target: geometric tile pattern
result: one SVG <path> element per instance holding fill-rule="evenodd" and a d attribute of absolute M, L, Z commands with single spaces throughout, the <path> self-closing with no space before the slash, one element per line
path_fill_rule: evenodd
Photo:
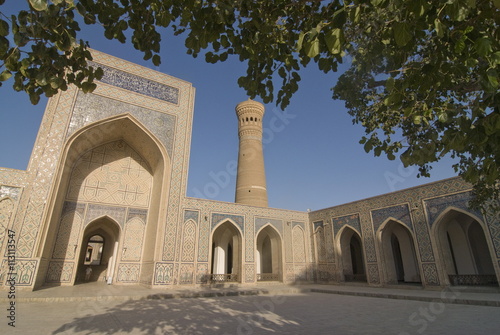
<path fill-rule="evenodd" d="M 74 262 L 54 261 L 50 261 L 46 279 L 46 283 L 69 283 L 71 280 L 74 266 Z"/>
<path fill-rule="evenodd" d="M 208 263 L 198 263 L 197 266 L 197 274 L 196 283 L 199 284 L 206 283 L 208 278 L 207 277 L 209 273 L 208 267 Z"/>
<path fill-rule="evenodd" d="M 373 225 L 374 231 L 378 231 L 379 228 L 383 222 L 390 218 L 396 219 L 400 222 L 404 223 L 410 230 L 413 230 L 408 204 L 403 204 L 371 211 Z"/>
<path fill-rule="evenodd" d="M 14 207 L 15 206 L 14 201 L 10 198 L 5 198 L 1 200 L 0 201 L 0 252 L 2 249 L 3 243 L 8 230 L 10 227 L 11 218 L 13 213 Z"/>
<path fill-rule="evenodd" d="M 172 115 L 150 109 L 119 101 L 99 95 L 91 93 L 84 94 L 79 92 L 66 136 L 70 136 L 79 129 L 92 123 L 101 120 L 126 112 L 134 117 L 160 140 L 166 148 L 168 153 L 171 157 L 173 153 L 173 148 L 175 125 L 176 117 Z"/>
<path fill-rule="evenodd" d="M 424 200 L 425 207 L 426 205 L 427 218 L 430 226 L 432 226 L 435 222 L 438 217 L 443 211 L 449 207 L 454 207 L 471 213 L 475 215 L 478 219 L 483 219 L 483 216 L 480 210 L 471 208 L 467 205 L 473 196 L 471 192 L 464 192 L 456 194 L 443 196 L 431 199 Z"/>
<path fill-rule="evenodd" d="M 325 235 L 326 258 L 327 263 L 334 263 L 335 261 L 335 251 L 333 237 L 333 228 L 329 225 L 325 225 L 324 231 Z"/>
<path fill-rule="evenodd" d="M 255 268 L 254 264 L 245 264 L 245 282 L 249 283 L 255 281 Z"/>
<path fill-rule="evenodd" d="M 138 282 L 139 278 L 140 268 L 140 264 L 134 263 L 120 263 L 120 264 L 118 268 L 117 279 L 118 282 L 130 283 L 134 283 Z"/>
<path fill-rule="evenodd" d="M 319 227 L 323 227 L 323 221 L 317 221 L 313 222 L 314 231 L 317 231 L 315 230 Z"/>
<path fill-rule="evenodd" d="M 19 200 L 19 199 L 21 192 L 22 189 L 18 187 L 7 186 L 5 185 L 0 185 L 0 199 L 7 197 L 8 197 L 16 201 Z"/>
<path fill-rule="evenodd" d="M 80 215 L 75 211 L 69 211 L 61 218 L 52 256 L 52 258 L 56 259 L 60 259 L 73 260 L 76 254 L 76 248 L 79 243 L 82 224 L 82 219 Z"/>
<path fill-rule="evenodd" d="M 489 230 L 493 243 L 496 255 L 497 258 L 500 259 L 500 211 L 492 212 L 494 211 L 489 210 L 485 212 L 486 220 Z M 500 205 L 500 202 L 499 204 L 496 205 Z"/>
<path fill-rule="evenodd" d="M 189 284 L 193 284 L 194 282 L 194 265 L 193 263 L 190 263 L 186 264 L 181 264 L 180 270 L 179 283 L 180 284 L 185 284 L 183 285 Z"/>
<path fill-rule="evenodd" d="M 134 217 L 125 224 L 123 243 L 123 250 L 121 258 L 124 261 L 140 261 L 143 248 L 143 244 L 145 228 L 145 223 L 139 217 Z"/>
<path fill-rule="evenodd" d="M 216 225 L 222 221 L 226 219 L 229 219 L 237 225 L 241 230 L 244 234 L 244 217 L 239 215 L 234 215 L 217 213 L 213 213 L 212 216 L 212 231 Z"/>
<path fill-rule="evenodd" d="M 299 226 L 295 226 L 292 231 L 293 249 L 293 262 L 296 263 L 306 263 L 306 251 L 305 244 L 304 233 L 303 229 Z"/>
<path fill-rule="evenodd" d="M 187 220 L 192 220 L 196 223 L 198 223 L 199 215 L 200 215 L 199 211 L 191 210 L 185 210 L 184 213 L 184 222 L 189 221 Z"/>
<path fill-rule="evenodd" d="M 325 241 L 324 230 L 322 226 L 319 226 L 319 227 L 315 229 L 315 233 L 316 244 L 318 249 L 317 254 L 318 252 L 318 262 L 321 263 L 326 263 L 327 259 L 326 258 L 326 248 Z"/>
<path fill-rule="evenodd" d="M 184 225 L 182 241 L 182 250 L 181 261 L 186 262 L 194 262 L 195 258 L 195 248 L 197 239 L 196 236 L 197 228 L 195 222 L 189 219 Z"/>
<path fill-rule="evenodd" d="M 359 234 L 361 234 L 360 221 L 359 214 L 351 214 L 353 215 L 349 215 L 333 218 L 332 220 L 335 234 L 337 234 L 344 225 L 348 225 L 355 229 Z"/>
<path fill-rule="evenodd" d="M 268 223 L 270 224 L 278 231 L 283 235 L 283 221 L 281 220 L 273 219 L 269 219 L 256 217 L 255 220 L 255 230 L 256 232 L 260 230 L 264 225 Z"/>
<path fill-rule="evenodd" d="M 97 147 L 82 155 L 73 168 L 66 199 L 74 201 L 140 207 L 149 207 L 152 185 L 152 177 L 147 164 L 128 144 L 120 140 Z"/>
<path fill-rule="evenodd" d="M 173 282 L 173 265 L 172 263 L 168 263 L 158 262 L 155 267 L 154 282 L 154 284 L 163 284 L 163 285 L 167 284 L 172 284 Z"/>
<path fill-rule="evenodd" d="M 435 263 L 422 263 L 422 268 L 425 279 L 426 284 L 432 286 L 439 286 L 440 284 L 437 268 Z"/>
<path fill-rule="evenodd" d="M 16 263 L 14 267 L 14 271 L 17 275 L 16 280 L 16 286 L 30 286 L 32 283 L 35 274 L 35 270 L 37 265 L 37 260 L 24 260 L 16 259 Z"/>
<path fill-rule="evenodd" d="M 100 67 L 104 73 L 100 81 L 118 87 L 155 98 L 170 102 L 174 104 L 178 104 L 179 89 L 140 77 L 131 74 L 111 67 L 100 64 L 97 64 L 93 62 L 88 63 L 95 68 Z"/>
<path fill-rule="evenodd" d="M 380 283 L 379 270 L 378 265 L 376 264 L 368 264 L 367 273 L 369 282 L 373 284 L 378 284 Z"/>
<path fill-rule="evenodd" d="M 125 207 L 109 206 L 96 204 L 88 204 L 86 213 L 85 218 L 85 225 L 100 217 L 107 216 L 116 221 L 123 229 L 125 221 L 126 213 L 127 208 Z"/>

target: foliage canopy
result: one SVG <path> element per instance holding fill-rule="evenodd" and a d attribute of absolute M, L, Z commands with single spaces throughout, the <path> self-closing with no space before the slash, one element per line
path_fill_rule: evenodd
<path fill-rule="evenodd" d="M 87 41 L 77 40 L 81 25 L 102 24 L 105 37 L 125 43 L 128 35 L 134 47 L 157 66 L 160 62 L 161 30 L 168 27 L 184 37 L 187 53 L 196 57 L 202 53 L 208 63 L 222 62 L 232 55 L 247 63 L 247 73 L 237 81 L 252 98 L 258 96 L 266 103 L 274 101 L 284 109 L 298 88 L 301 69 L 313 63 L 326 73 L 336 70 L 344 60 L 349 60 L 349 67 L 333 88 L 333 97 L 344 100 L 354 122 L 364 125 L 367 134 L 360 140 L 367 152 L 373 151 L 376 156 L 385 153 L 390 160 L 399 155 L 405 166 L 417 165 L 422 176 L 428 176 L 432 163 L 447 155 L 458 159 L 455 169 L 465 180 L 473 184 L 478 203 L 499 197 L 500 153 L 499 67 L 500 63 L 500 0 L 389 0 L 353 1 L 285 0 L 265 1 L 236 0 L 26 0 L 26 8 L 17 13 L 6 13 L 0 10 L 0 84 L 12 77 L 14 90 L 26 91 L 35 105 L 43 93 L 49 97 L 73 84 L 90 93 L 102 75 L 102 70 L 93 68 L 86 63 L 92 58 Z M 278 78 L 281 86 L 274 88 Z"/>

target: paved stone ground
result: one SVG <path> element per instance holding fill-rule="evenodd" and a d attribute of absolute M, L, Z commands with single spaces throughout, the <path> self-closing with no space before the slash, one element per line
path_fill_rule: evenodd
<path fill-rule="evenodd" d="M 0 334 L 204 334 L 242 334 L 246 335 L 261 334 L 392 334 L 400 335 L 417 334 L 451 334 L 455 335 L 498 334 L 500 327 L 500 308 L 480 306 L 396 299 L 390 299 L 319 293 L 283 293 L 279 295 L 231 296 L 211 298 L 162 299 L 158 300 L 111 300 L 56 302 L 17 302 L 15 328 L 9 327 L 5 301 L 0 308 L 5 316 L 1 317 Z"/>

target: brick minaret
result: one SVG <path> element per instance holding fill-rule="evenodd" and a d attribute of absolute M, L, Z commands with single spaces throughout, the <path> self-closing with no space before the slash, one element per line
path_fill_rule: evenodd
<path fill-rule="evenodd" d="M 267 207 L 268 205 L 265 173 L 262 142 L 262 120 L 264 113 L 264 107 L 261 103 L 251 100 L 247 100 L 236 105 L 236 112 L 239 122 L 239 147 L 238 164 L 235 202 L 254 206 Z"/>

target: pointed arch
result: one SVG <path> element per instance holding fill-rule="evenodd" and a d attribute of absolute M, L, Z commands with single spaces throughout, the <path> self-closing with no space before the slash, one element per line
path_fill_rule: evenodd
<path fill-rule="evenodd" d="M 461 209 L 450 206 L 437 218 L 432 227 L 431 232 L 437 248 L 440 262 L 439 263 L 440 269 L 443 274 L 445 283 L 453 285 L 499 285 L 493 264 L 494 254 L 493 248 L 487 236 L 488 231 L 484 223 L 475 215 Z"/>
<path fill-rule="evenodd" d="M 348 225 L 344 225 L 337 234 L 336 246 L 339 263 L 339 268 L 342 269 L 341 277 L 343 277 L 344 281 L 366 281 L 366 276 L 363 246 L 360 234 L 356 229 Z"/>
<path fill-rule="evenodd" d="M 77 267 L 77 272 L 72 283 L 88 281 L 102 281 L 106 280 L 111 284 L 114 280 L 119 258 L 120 243 L 122 232 L 122 228 L 118 222 L 106 214 L 93 220 L 85 226 L 80 244 L 80 250 Z M 88 246 L 92 237 L 97 235 L 101 236 L 103 240 L 102 253 L 99 265 L 87 265 L 85 261 Z M 86 278 L 85 273 L 89 266 L 92 270 L 90 278 Z"/>
<path fill-rule="evenodd" d="M 43 282 L 48 266 L 42 263 L 51 261 L 52 251 L 57 239 L 58 225 L 63 215 L 65 203 L 71 202 L 85 209 L 87 202 L 101 206 L 105 212 L 106 205 L 124 207 L 124 212 L 129 213 L 128 207 L 132 207 L 145 222 L 144 239 L 142 246 L 140 262 L 151 264 L 161 253 L 155 244 L 161 242 L 159 238 L 162 227 L 160 223 L 165 216 L 167 191 L 170 181 L 171 160 L 165 146 L 160 140 L 132 115 L 127 113 L 110 117 L 87 125 L 76 131 L 66 139 L 55 179 L 54 188 L 48 201 L 48 213 L 37 250 L 37 254 L 41 259 L 40 268 L 35 285 L 39 287 Z M 87 186 L 96 186 L 97 192 L 104 190 L 102 194 L 95 194 L 90 199 L 76 187 L 74 193 L 70 189 L 71 181 L 78 177 L 78 172 L 92 177 Z M 104 155 L 102 166 L 107 166 L 93 178 L 93 168 L 76 171 L 75 166 L 86 155 Z M 150 175 L 146 189 L 142 190 L 141 171 Z M 114 163 L 116 157 L 123 157 L 124 161 L 130 163 L 121 170 L 120 165 Z M 140 273 L 145 282 L 152 279 L 152 273 Z M 119 221 L 124 224 L 132 218 L 124 218 Z M 100 165 L 90 159 L 89 164 Z M 108 169 L 111 163 L 116 169 Z M 124 183 L 128 186 L 118 190 Z M 145 266 L 139 268 L 152 270 Z M 125 150 L 119 155 L 120 150 Z M 77 279 L 72 277 L 73 282 Z"/>
<path fill-rule="evenodd" d="M 390 217 L 382 223 L 377 232 L 377 239 L 382 260 L 384 280 L 386 284 L 409 283 L 421 283 L 420 271 L 415 246 L 414 238 L 413 234 L 407 226 L 402 222 L 394 218 Z"/>
<path fill-rule="evenodd" d="M 281 236 L 274 226 L 268 223 L 261 227 L 256 234 L 255 245 L 256 257 L 257 281 L 278 281 L 282 280 L 283 267 L 282 260 L 282 240 Z"/>
<path fill-rule="evenodd" d="M 216 282 L 237 281 L 241 281 L 242 267 L 243 239 L 243 235 L 237 224 L 228 218 L 219 222 L 212 231 L 210 242 L 212 247 L 211 250 L 211 280 Z"/>

